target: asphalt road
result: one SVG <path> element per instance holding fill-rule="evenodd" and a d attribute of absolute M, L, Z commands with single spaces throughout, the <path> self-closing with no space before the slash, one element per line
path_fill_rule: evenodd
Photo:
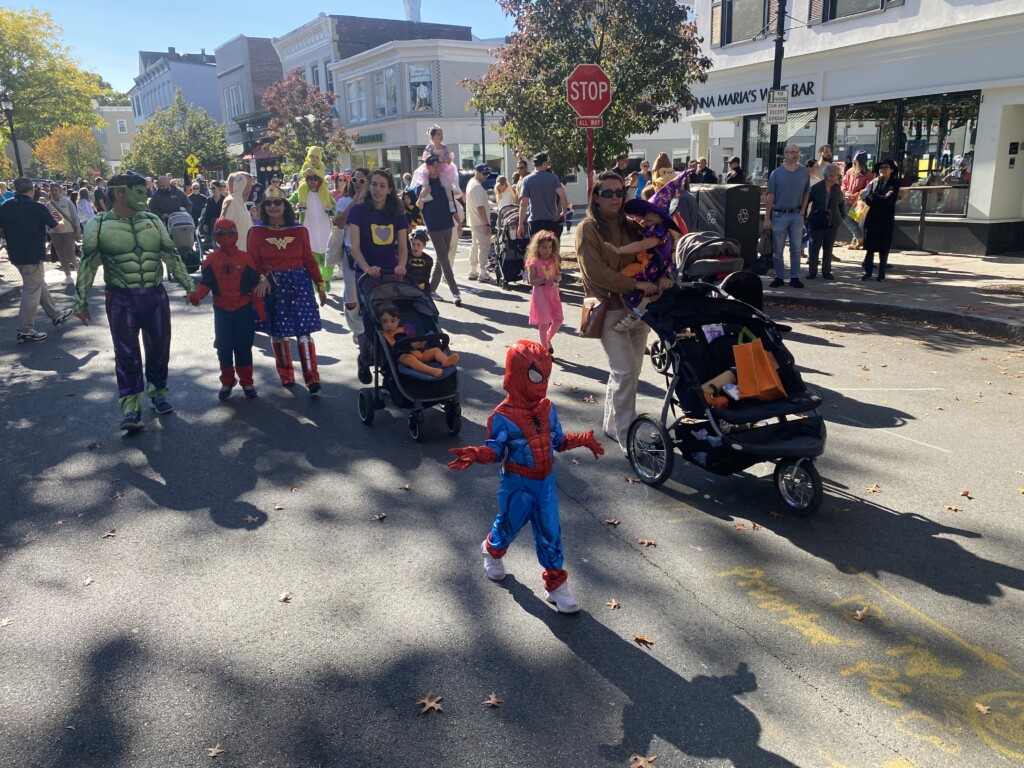
<path fill-rule="evenodd" d="M 495 467 L 447 471 L 448 447 L 482 442 L 488 413 L 499 402 L 505 344 L 535 334 L 526 324 L 527 294 L 486 287 L 440 309 L 462 359 L 463 434 L 451 439 L 439 413 L 428 414 L 423 445 L 409 439 L 404 414 L 391 408 L 367 428 L 356 417 L 355 348 L 335 304 L 324 311 L 325 331 L 317 336 L 324 390 L 319 399 L 278 387 L 265 339 L 256 354 L 260 400 L 218 402 L 211 308 L 189 309 L 173 287 L 172 401 L 178 409 L 134 437 L 118 433 L 111 345 L 95 293 L 96 326 L 71 325 L 37 346 L 14 345 L 16 305 L 0 308 L 0 486 L 8 499 L 0 514 L 0 624 L 0 743 L 0 767 L 342 766 L 625 767 L 633 754 L 658 757 L 655 766 L 910 768 L 1020 765 L 1024 760 L 1024 571 L 1020 565 L 1024 459 L 1020 446 L 1024 351 L 1004 342 L 882 320 L 802 311 L 784 318 L 795 326 L 788 341 L 808 381 L 824 393 L 830 443 L 818 466 L 827 483 L 824 507 L 810 520 L 783 514 L 766 464 L 740 476 L 718 478 L 678 461 L 673 477 L 659 490 L 628 482 L 629 464 L 615 449 L 596 463 L 585 450 L 557 460 L 567 570 L 584 611 L 568 618 L 548 609 L 528 530 L 505 558 L 511 575 L 500 585 L 483 577 L 478 547 L 494 516 Z M 605 374 L 601 347 L 568 329 L 554 341 L 559 359 L 549 392 L 568 431 L 598 427 Z M 656 410 L 665 384 L 649 367 L 642 382 L 640 410 Z M 442 696 L 443 713 L 419 714 L 415 701 L 428 692 Z M 566 291 L 569 325 L 578 318 L 578 293 Z M 493 690 L 505 703 L 499 710 L 480 705 Z M 635 634 L 654 640 L 647 650 L 632 641 Z"/>

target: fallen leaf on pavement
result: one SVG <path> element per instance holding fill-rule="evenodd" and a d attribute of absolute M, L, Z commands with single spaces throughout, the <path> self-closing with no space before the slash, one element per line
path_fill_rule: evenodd
<path fill-rule="evenodd" d="M 616 527 L 621 524 L 620 520 L 613 518 L 607 518 L 602 520 L 603 525 L 604 524 L 612 527 Z"/>
<path fill-rule="evenodd" d="M 226 750 L 222 749 L 218 742 L 213 748 L 207 748 L 207 753 L 210 758 L 216 758 L 220 755 L 226 753 Z"/>
<path fill-rule="evenodd" d="M 14 622 L 14 619 L 10 617 L 7 617 L 0 619 L 0 628 L 6 627 L 10 625 Z"/>
<path fill-rule="evenodd" d="M 873 485 L 865 489 L 868 493 L 881 493 L 882 489 L 876 484 Z"/>
<path fill-rule="evenodd" d="M 487 699 L 481 702 L 482 705 L 491 708 L 500 708 L 504 702 L 499 698 L 497 696 L 495 692 L 492 692 Z"/>
<path fill-rule="evenodd" d="M 300 486 L 297 486 L 299 485 L 293 483 L 290 487 L 290 491 L 292 492 L 296 492 L 300 490 Z"/>
<path fill-rule="evenodd" d="M 293 595 L 289 592 L 284 592 L 279 596 L 278 601 L 282 603 L 291 603 Z"/>
<path fill-rule="evenodd" d="M 87 445 L 88 449 L 93 450 L 103 447 L 101 442 L 93 442 Z"/>
<path fill-rule="evenodd" d="M 870 615 L 870 609 L 867 605 L 858 610 L 854 612 L 854 616 L 857 621 L 861 621 Z"/>
<path fill-rule="evenodd" d="M 406 491 L 410 491 L 411 487 L 409 483 L 407 483 L 399 487 L 399 490 Z"/>
<path fill-rule="evenodd" d="M 976 701 L 974 704 L 975 707 L 981 714 L 986 715 L 990 714 L 991 708 Z"/>
<path fill-rule="evenodd" d="M 701 547 L 692 545 L 689 545 L 691 549 L 693 549 L 697 551 L 702 552 L 703 550 Z"/>
<path fill-rule="evenodd" d="M 761 525 L 755 522 L 752 522 L 752 529 L 755 531 L 759 530 L 763 527 Z"/>
<path fill-rule="evenodd" d="M 570 385 L 569 389 L 571 393 L 575 393 L 579 392 L 579 387 L 574 385 Z"/>
<path fill-rule="evenodd" d="M 65 521 L 63 520 L 56 520 L 53 525 L 56 526 L 61 526 L 65 525 Z"/>
<path fill-rule="evenodd" d="M 614 598 L 609 601 L 607 601 L 603 604 L 613 610 L 621 608 L 621 604 Z"/>
<path fill-rule="evenodd" d="M 580 463 L 579 459 L 574 457 L 574 458 L 571 459 L 571 463 L 575 465 L 577 465 Z"/>
<path fill-rule="evenodd" d="M 741 523 L 734 526 L 735 530 L 742 531 L 746 529 L 746 528 L 745 524 Z"/>
<path fill-rule="evenodd" d="M 284 510 L 284 506 L 280 504 L 278 504 L 274 506 L 274 511 L 280 511 Z"/>
<path fill-rule="evenodd" d="M 594 404 L 598 403 L 597 398 L 591 394 L 584 398 L 583 397 L 583 402 L 590 404 Z"/>
<path fill-rule="evenodd" d="M 632 476 L 628 476 L 624 477 L 625 482 L 626 482 L 630 484 L 634 484 L 638 482 L 637 478 Z"/>
<path fill-rule="evenodd" d="M 93 585 L 94 581 L 92 577 L 87 577 L 83 582 L 83 586 L 88 586 Z"/>
<path fill-rule="evenodd" d="M 244 523 L 249 524 L 255 523 L 259 521 L 258 517 L 248 514 L 242 517 Z"/>
<path fill-rule="evenodd" d="M 960 508 L 953 505 L 948 505 L 948 504 L 944 506 L 945 511 L 951 511 L 955 512 L 964 511 Z"/>
<path fill-rule="evenodd" d="M 655 541 L 650 539 L 644 538 L 637 539 L 639 544 L 646 548 L 653 547 L 657 546 Z"/>
<path fill-rule="evenodd" d="M 110 538 L 115 538 L 117 534 L 116 529 L 112 529 L 102 534 L 101 538 L 105 539 Z"/>
<path fill-rule="evenodd" d="M 963 490 L 960 495 L 961 497 L 965 497 L 972 501 L 973 497 L 971 495 L 969 490 Z"/>
<path fill-rule="evenodd" d="M 631 638 L 635 643 L 645 648 L 650 647 L 654 645 L 654 641 L 645 635 L 635 635 Z"/>
<path fill-rule="evenodd" d="M 654 768 L 653 762 L 657 759 L 657 755 L 651 756 L 643 756 L 638 754 L 634 754 L 629 757 L 630 763 L 629 768 Z"/>
<path fill-rule="evenodd" d="M 373 516 L 372 520 L 376 521 L 381 522 L 389 516 L 385 513 L 380 513 Z"/>
<path fill-rule="evenodd" d="M 785 516 L 783 514 L 778 512 L 773 511 L 769 513 L 771 517 L 776 518 L 781 518 Z"/>
<path fill-rule="evenodd" d="M 431 710 L 439 712 L 444 712 L 441 703 L 443 696 L 434 696 L 429 692 L 427 692 L 415 703 L 421 707 L 421 714 L 425 714 Z"/>

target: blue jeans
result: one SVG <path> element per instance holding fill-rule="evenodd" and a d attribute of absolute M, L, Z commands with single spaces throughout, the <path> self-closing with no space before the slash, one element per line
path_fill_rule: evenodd
<path fill-rule="evenodd" d="M 775 276 L 780 279 L 784 278 L 784 250 L 788 238 L 790 247 L 790 279 L 799 278 L 801 245 L 803 236 L 804 221 L 799 211 L 792 213 L 772 213 L 772 222 L 774 245 L 773 257 Z"/>

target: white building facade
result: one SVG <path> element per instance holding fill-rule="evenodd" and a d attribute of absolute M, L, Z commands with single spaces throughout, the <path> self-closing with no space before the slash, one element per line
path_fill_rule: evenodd
<path fill-rule="evenodd" d="M 699 106 L 688 118 L 693 132 L 691 156 L 706 155 L 713 170 L 723 172 L 728 156 L 739 155 L 751 181 L 763 182 L 783 144 L 797 143 L 805 160 L 816 155 L 819 145 L 832 144 L 835 160 L 846 164 L 858 151 L 867 153 L 870 163 L 888 157 L 898 161 L 906 184 L 950 184 L 953 189 L 926 194 L 911 192 L 900 202 L 895 247 L 915 246 L 922 205 L 926 222 L 926 241 L 951 252 L 984 254 L 1024 250 L 1024 166 L 1024 65 L 1018 46 L 1024 34 L 1024 5 L 1018 0 L 965 4 L 950 0 L 797 0 L 789 5 L 782 81 L 789 98 L 789 119 L 779 130 L 779 146 L 770 147 L 764 109 L 772 78 L 776 0 L 696 0 L 697 18 L 706 51 L 715 63 L 706 83 L 692 86 Z"/>

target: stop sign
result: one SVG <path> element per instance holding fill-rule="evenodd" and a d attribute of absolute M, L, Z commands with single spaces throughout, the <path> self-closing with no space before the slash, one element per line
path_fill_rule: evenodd
<path fill-rule="evenodd" d="M 600 117 L 610 104 L 612 93 L 610 80 L 601 67 L 594 64 L 581 64 L 576 67 L 566 80 L 567 94 L 568 103 L 581 118 L 595 118 Z"/>

